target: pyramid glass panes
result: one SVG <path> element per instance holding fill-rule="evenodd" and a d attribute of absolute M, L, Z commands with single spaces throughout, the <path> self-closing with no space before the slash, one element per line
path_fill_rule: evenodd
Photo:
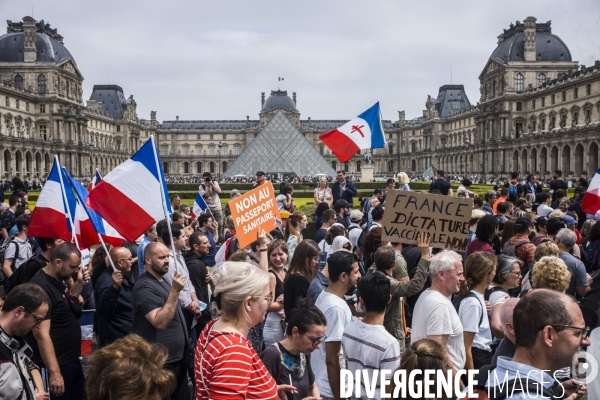
<path fill-rule="evenodd" d="M 314 176 L 318 174 L 326 174 L 334 177 L 336 173 L 332 168 L 300 131 L 282 112 L 278 111 L 274 116 L 244 150 L 240 156 L 236 159 L 222 176 L 229 177 L 240 174 L 250 176 L 260 170 L 270 175 L 280 173 L 285 175 L 308 176 Z"/>

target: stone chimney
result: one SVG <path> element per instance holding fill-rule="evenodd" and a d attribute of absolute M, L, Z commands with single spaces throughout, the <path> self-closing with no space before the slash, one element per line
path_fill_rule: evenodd
<path fill-rule="evenodd" d="M 249 123 L 249 115 L 248 116 L 247 114 L 246 119 Z"/>
<path fill-rule="evenodd" d="M 497 40 L 497 45 L 500 45 L 504 40 L 504 35 L 503 33 L 501 34 L 497 37 L 498 41 Z"/>
<path fill-rule="evenodd" d="M 530 62 L 536 61 L 536 23 L 537 19 L 534 17 L 529 17 L 524 20 L 525 29 L 524 30 L 524 55 L 525 61 Z"/>
<path fill-rule="evenodd" d="M 35 27 L 36 20 L 31 17 L 27 16 L 23 18 L 24 46 L 24 62 L 35 62 L 37 57 L 36 46 L 36 25 Z"/>
<path fill-rule="evenodd" d="M 296 93 L 297 92 L 293 92 L 292 95 L 293 95 L 292 98 L 295 105 L 297 106 Z"/>
<path fill-rule="evenodd" d="M 176 116 L 176 120 L 179 121 L 179 116 Z"/>
<path fill-rule="evenodd" d="M 261 92 L 261 110 L 264 106 L 265 100 L 265 92 Z"/>

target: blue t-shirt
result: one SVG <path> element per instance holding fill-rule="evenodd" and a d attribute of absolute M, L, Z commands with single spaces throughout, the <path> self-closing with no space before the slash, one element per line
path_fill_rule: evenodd
<path fill-rule="evenodd" d="M 205 233 L 210 243 L 210 249 L 208 253 L 204 258 L 205 265 L 208 267 L 212 267 L 216 264 L 215 259 L 215 257 L 217 252 L 217 248 L 212 231 L 211 233 L 209 229 Z"/>

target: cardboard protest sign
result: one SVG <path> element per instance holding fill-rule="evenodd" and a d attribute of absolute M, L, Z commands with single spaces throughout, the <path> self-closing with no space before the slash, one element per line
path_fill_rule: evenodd
<path fill-rule="evenodd" d="M 397 190 L 388 190 L 386 198 L 386 204 L 384 216 L 382 240 L 386 241 L 413 244 L 417 244 L 417 233 L 428 232 L 431 237 L 431 247 L 465 252 L 469 228 L 469 222 L 473 206 L 473 199 Z"/>
<path fill-rule="evenodd" d="M 250 244 L 258 238 L 259 229 L 263 229 L 268 232 L 276 228 L 276 218 L 279 218 L 279 213 L 274 194 L 274 190 L 271 182 L 268 182 L 230 201 L 229 205 L 234 223 L 240 248 L 244 247 Z"/>

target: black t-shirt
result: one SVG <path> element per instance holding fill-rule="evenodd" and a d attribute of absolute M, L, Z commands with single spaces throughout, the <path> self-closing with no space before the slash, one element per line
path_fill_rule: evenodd
<path fill-rule="evenodd" d="M 177 308 L 173 318 L 165 330 L 158 330 L 146 319 L 146 315 L 151 311 L 163 307 L 167 300 L 172 286 L 163 279 L 160 283 L 154 276 L 146 272 L 140 276 L 134 287 L 132 299 L 133 319 L 133 332 L 138 334 L 150 342 L 162 344 L 168 351 L 168 356 L 167 363 L 182 360 L 186 346 L 187 338 L 187 330 L 181 306 L 177 300 Z"/>
<path fill-rule="evenodd" d="M 568 189 L 568 185 L 566 181 L 562 180 L 555 180 L 550 183 L 550 189 L 552 192 L 552 199 L 556 201 L 556 196 L 555 194 L 557 189 L 563 189 L 565 192 L 565 197 Z"/>
<path fill-rule="evenodd" d="M 442 195 L 448 195 L 449 191 L 451 188 L 450 182 L 442 178 L 439 178 L 433 182 L 431 186 L 431 190 L 435 190 L 436 189 L 440 191 Z"/>
<path fill-rule="evenodd" d="M 51 302 L 46 318 L 51 320 L 50 330 L 50 334 L 58 364 L 63 365 L 78 360 L 81 354 L 81 328 L 78 321 L 82 314 L 81 306 L 77 298 L 70 295 L 65 282 L 56 280 L 44 272 L 44 270 L 41 270 L 29 281 L 38 285 L 49 295 Z M 27 336 L 27 341 L 34 351 L 33 361 L 42 366 L 44 365 L 40 355 L 39 348 L 36 340 L 31 332 Z"/>
<path fill-rule="evenodd" d="M 286 321 L 289 321 L 295 310 L 296 305 L 299 300 L 307 297 L 307 294 L 310 283 L 303 275 L 290 274 L 287 278 L 284 284 L 284 309 L 286 317 Z"/>
<path fill-rule="evenodd" d="M 315 235 L 314 239 L 316 243 L 320 243 L 320 241 L 324 239 L 327 233 L 327 229 L 323 228 L 320 228 L 315 234 Z"/>

